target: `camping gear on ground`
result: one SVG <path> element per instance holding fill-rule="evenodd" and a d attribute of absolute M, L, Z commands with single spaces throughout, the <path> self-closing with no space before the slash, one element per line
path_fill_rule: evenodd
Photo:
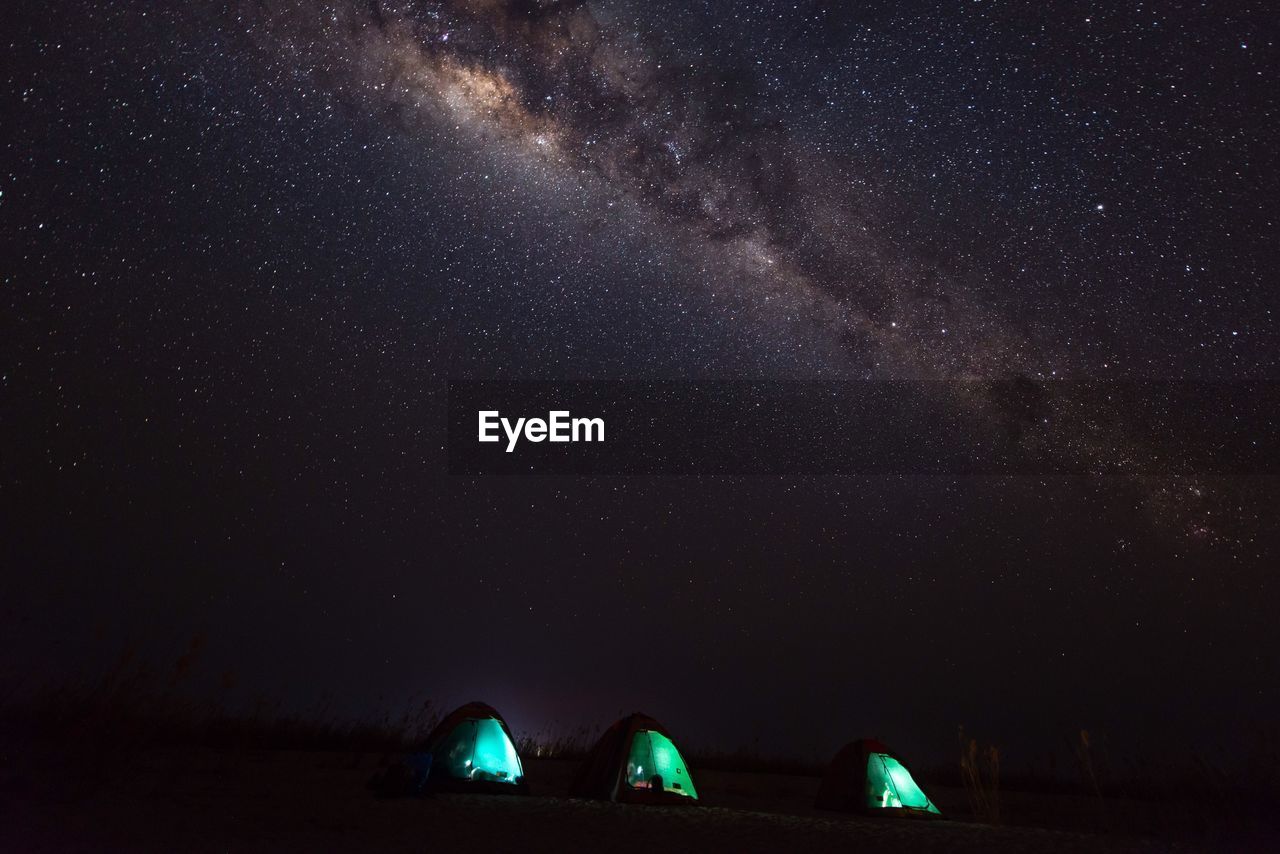
<path fill-rule="evenodd" d="M 391 763 L 387 768 L 374 774 L 367 784 L 378 798 L 419 797 L 426 795 L 426 786 L 432 762 L 432 755 L 428 753 L 414 753 L 405 756 Z"/>

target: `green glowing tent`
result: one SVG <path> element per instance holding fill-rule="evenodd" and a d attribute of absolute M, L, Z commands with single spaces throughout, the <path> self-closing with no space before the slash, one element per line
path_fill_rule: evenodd
<path fill-rule="evenodd" d="M 499 713 L 484 703 L 473 702 L 460 707 L 441 720 L 426 739 L 422 750 L 431 754 L 430 771 L 425 785 L 432 790 L 477 791 L 518 794 L 527 793 L 522 764 L 509 728 Z"/>
<path fill-rule="evenodd" d="M 815 802 L 816 808 L 871 814 L 910 817 L 940 817 L 940 812 L 915 781 L 902 760 L 880 741 L 864 739 L 850 743 L 840 750 L 833 759 L 824 778 Z"/>
<path fill-rule="evenodd" d="M 570 793 L 579 797 L 630 803 L 663 804 L 687 804 L 695 802 L 698 796 L 689 768 L 667 731 L 655 720 L 645 715 L 636 713 L 618 721 L 605 732 L 582 765 Z"/>

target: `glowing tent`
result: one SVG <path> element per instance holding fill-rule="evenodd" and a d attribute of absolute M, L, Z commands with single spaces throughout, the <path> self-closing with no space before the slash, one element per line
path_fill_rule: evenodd
<path fill-rule="evenodd" d="M 667 731 L 655 720 L 643 714 L 635 713 L 618 721 L 606 731 L 585 760 L 571 789 L 571 794 L 580 797 L 630 803 L 661 804 L 686 804 L 695 802 L 698 797 L 688 766 Z"/>
<path fill-rule="evenodd" d="M 837 753 L 830 764 L 815 801 L 816 808 L 870 814 L 921 817 L 940 817 L 940 812 L 914 780 L 902 760 L 880 741 L 864 739 L 849 743 Z"/>
<path fill-rule="evenodd" d="M 522 794 L 527 793 L 522 764 L 509 728 L 499 713 L 487 704 L 472 702 L 458 708 L 441 720 L 426 739 L 422 749 L 431 756 L 426 789 L 462 791 L 489 791 L 497 793 Z"/>

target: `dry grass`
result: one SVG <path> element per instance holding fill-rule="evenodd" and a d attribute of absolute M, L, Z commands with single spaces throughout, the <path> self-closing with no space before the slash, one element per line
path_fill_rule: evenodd
<path fill-rule="evenodd" d="M 1000 756 L 998 748 L 993 745 L 980 746 L 975 738 L 966 738 L 963 726 L 959 728 L 961 776 L 974 817 L 978 820 L 992 824 L 1000 824 L 1002 820 L 1000 798 Z"/>
<path fill-rule="evenodd" d="M 174 745 L 219 747 L 385 751 L 403 749 L 424 736 L 439 718 L 439 712 L 430 701 L 410 701 L 399 714 L 387 712 L 371 719 L 342 719 L 332 714 L 327 701 L 307 715 L 284 712 L 279 704 L 259 697 L 246 712 L 229 712 L 219 697 L 197 700 L 184 690 L 198 664 L 206 640 L 197 634 L 170 667 L 158 669 L 138 659 L 135 652 L 126 648 L 106 674 L 98 680 L 40 688 L 22 699 L 12 697 L 0 711 L 6 729 L 43 742 L 59 744 L 66 751 L 95 750 L 109 744 L 117 751 Z M 234 674 L 224 673 L 219 682 L 224 693 L 235 687 Z"/>
<path fill-rule="evenodd" d="M 1108 776 L 1106 772 L 1109 767 L 1105 750 L 1101 751 L 1101 760 L 1094 745 L 1094 740 L 1087 729 L 1081 729 L 1072 745 L 1072 750 L 1081 780 L 1082 787 L 1096 798 L 1100 830 L 1110 827 L 1106 801 L 1103 792 L 1103 780 Z"/>
<path fill-rule="evenodd" d="M 582 725 L 575 728 L 560 728 L 554 727 L 517 736 L 517 749 L 522 756 L 535 758 L 576 760 L 586 756 L 600 734 Z"/>
<path fill-rule="evenodd" d="M 807 760 L 761 753 L 757 747 L 739 749 L 731 751 L 700 749 L 696 745 L 686 752 L 688 761 L 695 771 L 701 769 L 732 772 L 780 774 L 800 776 L 821 777 L 827 768 L 825 762 Z"/>

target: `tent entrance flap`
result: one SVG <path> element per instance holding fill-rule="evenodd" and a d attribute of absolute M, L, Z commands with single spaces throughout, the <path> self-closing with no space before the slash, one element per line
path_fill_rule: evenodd
<path fill-rule="evenodd" d="M 650 730 L 638 730 L 633 736 L 626 768 L 626 784 L 633 789 L 658 790 L 697 799 L 697 793 L 684 761 L 674 743 L 662 733 Z"/>
<path fill-rule="evenodd" d="M 450 776 L 456 779 L 517 784 L 523 777 L 522 765 L 515 748 L 499 721 L 493 718 L 465 720 L 455 727 L 436 751 L 435 761 L 444 766 Z"/>
<path fill-rule="evenodd" d="M 905 767 L 893 757 L 882 753 L 869 754 L 866 778 L 867 782 L 867 809 L 912 809 L 940 813 L 915 782 Z"/>

